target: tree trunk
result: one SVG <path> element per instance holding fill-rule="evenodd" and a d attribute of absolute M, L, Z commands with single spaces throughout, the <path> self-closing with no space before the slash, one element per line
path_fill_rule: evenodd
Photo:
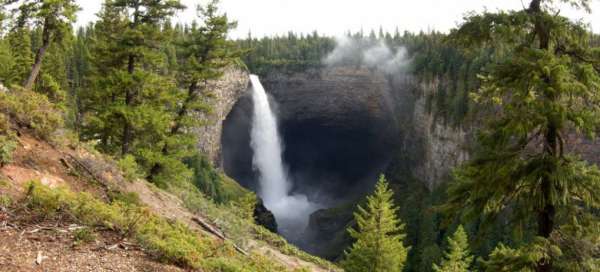
<path fill-rule="evenodd" d="M 537 235 L 546 239 L 550 238 L 552 232 L 554 228 L 555 211 L 555 207 L 552 202 L 551 193 L 553 184 L 552 183 L 549 175 L 556 173 L 555 169 L 548 169 L 548 172 L 542 181 L 541 188 L 542 194 L 544 201 L 544 207 L 538 211 L 537 218 L 537 222 L 538 228 Z M 551 123 L 548 125 L 545 137 L 545 146 L 544 151 L 548 156 L 556 158 L 559 156 L 558 151 L 558 146 L 557 142 L 558 138 L 558 132 L 555 125 Z M 551 272 L 553 269 L 553 262 L 551 258 L 544 258 L 538 261 L 536 269 L 537 272 Z M 553 97 L 549 97 L 548 99 L 553 99 Z"/>
<path fill-rule="evenodd" d="M 125 118 L 123 126 L 122 145 L 122 155 L 127 155 L 130 151 L 130 143 L 133 137 L 132 128 L 130 121 Z M 134 97 L 133 91 L 129 88 L 126 89 L 125 105 L 129 108 L 133 101 L 133 95 Z M 128 60 L 128 72 L 131 76 L 134 72 L 135 68 L 135 56 L 131 54 Z"/>
<path fill-rule="evenodd" d="M 546 204 L 542 210 L 538 212 L 537 222 L 538 228 L 537 235 L 549 239 L 554 228 L 555 206 L 551 204 Z M 553 262 L 551 258 L 544 258 L 538 261 L 536 269 L 537 272 L 551 272 L 553 269 Z M 545 178 L 542 184 L 544 197 L 548 202 L 551 184 L 548 179 L 549 178 Z"/>
<path fill-rule="evenodd" d="M 43 58 L 50 44 L 51 34 L 50 36 L 50 31 L 48 28 L 48 19 L 46 19 L 44 24 L 42 36 L 42 46 L 38 50 L 35 57 L 35 61 L 32 67 L 29 77 L 24 81 L 23 85 L 26 90 L 31 90 L 40 72 L 42 64 Z"/>
<path fill-rule="evenodd" d="M 122 141 L 122 148 L 121 152 L 123 156 L 130 153 L 130 144 L 133 137 L 132 126 L 130 122 L 127 118 L 124 118 Z M 135 70 L 136 56 L 131 52 L 128 57 L 128 73 L 131 77 Z M 124 91 L 126 92 L 125 106 L 129 109 L 133 102 L 134 98 L 134 90 L 128 88 Z M 133 14 L 134 18 L 130 28 L 137 29 L 139 22 L 139 5 L 136 5 Z"/>
<path fill-rule="evenodd" d="M 173 136 L 178 133 L 182 126 L 182 119 L 186 116 L 188 112 L 189 104 L 193 102 L 197 96 L 196 91 L 197 93 L 197 83 L 195 82 L 189 86 L 187 96 L 182 106 L 178 112 L 174 123 L 171 128 L 169 136 Z M 147 178 L 150 181 L 154 181 L 155 176 L 159 174 L 162 167 L 161 163 L 155 163 L 151 169 L 149 174 Z M 164 156 L 168 155 L 169 152 L 167 144 L 165 143 L 161 151 Z"/>
<path fill-rule="evenodd" d="M 537 227 L 538 225 L 537 235 L 544 238 L 549 239 L 554 228 L 555 208 L 552 202 L 551 193 L 553 184 L 550 179 L 550 175 L 552 175 L 556 172 L 553 165 L 553 169 L 548 169 L 546 175 L 542 180 L 541 188 L 544 205 L 541 209 L 537 211 Z M 541 4 L 542 0 L 532 0 L 529 7 L 528 12 L 531 16 L 535 16 L 534 20 L 535 24 L 534 31 L 539 40 L 539 48 L 542 50 L 549 50 L 550 46 L 550 35 L 544 23 L 539 18 L 542 13 Z M 558 159 L 558 131 L 551 119 L 546 129 L 544 153 L 548 156 Z M 536 272 L 549 272 L 553 271 L 553 262 L 552 258 L 542 258 L 537 263 Z M 545 98 L 552 101 L 556 99 L 553 94 L 546 94 Z M 548 82 L 549 78 L 543 79 Z"/>

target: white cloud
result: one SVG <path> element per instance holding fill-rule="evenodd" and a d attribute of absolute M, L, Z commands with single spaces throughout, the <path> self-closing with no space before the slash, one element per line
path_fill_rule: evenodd
<path fill-rule="evenodd" d="M 378 29 L 381 25 L 385 30 L 392 31 L 397 27 L 402 31 L 407 30 L 414 32 L 433 29 L 444 31 L 449 30 L 462 20 L 462 15 L 469 11 L 474 11 L 505 9 L 522 9 L 527 0 L 419 0 L 409 1 L 387 0 L 221 0 L 221 9 L 231 17 L 239 22 L 238 29 L 231 34 L 235 37 L 243 37 L 251 30 L 255 36 L 282 34 L 291 31 L 308 33 L 317 30 L 322 33 L 334 35 L 350 30 L 352 31 Z M 95 14 L 100 8 L 102 0 L 77 0 L 84 9 L 79 15 L 78 25 L 84 25 L 90 21 L 96 20 Z M 582 19 L 587 23 L 591 23 L 593 29 L 597 32 L 600 28 L 600 16 L 575 11 L 568 7 L 561 7 L 562 13 L 573 19 Z M 199 3 L 206 3 L 206 0 L 183 0 L 182 2 L 190 8 L 186 11 L 178 14 L 175 21 L 182 22 L 191 22 L 195 17 L 195 6 Z M 594 1 L 592 5 L 596 13 L 600 13 L 600 3 Z"/>

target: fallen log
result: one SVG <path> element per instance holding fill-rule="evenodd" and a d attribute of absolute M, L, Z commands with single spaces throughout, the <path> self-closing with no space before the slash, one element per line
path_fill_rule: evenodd
<path fill-rule="evenodd" d="M 247 252 L 238 246 L 225 236 L 220 230 L 209 223 L 205 220 L 199 217 L 193 217 L 192 220 L 197 223 L 204 229 L 210 233 L 216 236 L 222 240 L 224 241 L 228 241 L 232 242 L 232 244 L 237 251 L 244 255 L 249 255 Z"/>

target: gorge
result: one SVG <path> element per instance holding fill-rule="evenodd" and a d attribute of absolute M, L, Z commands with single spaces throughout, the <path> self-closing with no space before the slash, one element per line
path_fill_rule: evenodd
<path fill-rule="evenodd" d="M 329 217 L 323 217 L 325 210 L 314 213 L 304 220 L 311 221 L 307 229 L 301 228 L 287 233 L 280 228 L 279 232 L 304 249 L 323 256 L 334 258 L 329 251 L 323 249 L 338 242 L 332 234 L 343 233 L 351 217 L 352 208 L 372 187 L 378 175 L 387 171 L 391 165 L 401 164 L 403 168 L 414 173 L 406 172 L 406 177 L 424 172 L 423 184 L 433 188 L 452 166 L 464 158 L 452 156 L 463 153 L 461 149 L 464 133 L 434 120 L 424 106 L 424 86 L 414 83 L 410 76 L 391 76 L 383 71 L 366 67 L 350 67 L 344 65 L 288 74 L 273 73 L 263 76 L 261 80 L 269 96 L 271 108 L 276 113 L 282 143 L 282 162 L 288 167 L 284 170 L 289 177 L 291 194 L 305 195 L 309 201 L 322 208 L 348 207 L 348 213 Z M 259 193 L 267 207 L 278 217 L 261 191 L 260 172 L 254 161 L 256 154 L 252 144 L 255 107 L 253 83 L 237 99 L 222 124 L 220 156 L 215 159 L 225 172 L 245 187 Z M 396 151 L 406 155 L 400 159 L 394 157 Z M 269 163 L 271 168 L 275 160 L 270 159 Z"/>

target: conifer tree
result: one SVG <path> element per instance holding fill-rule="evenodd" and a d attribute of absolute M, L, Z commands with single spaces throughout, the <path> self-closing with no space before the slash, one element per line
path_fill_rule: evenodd
<path fill-rule="evenodd" d="M 18 6 L 14 11 L 16 28 L 22 28 L 30 24 L 41 27 L 41 33 L 42 41 L 35 55 L 34 61 L 27 78 L 23 83 L 24 89 L 32 89 L 33 86 L 40 72 L 42 66 L 42 62 L 47 50 L 53 42 L 59 41 L 71 30 L 71 23 L 75 21 L 75 16 L 79 8 L 75 0 L 47 0 L 43 1 L 35 0 L 1 0 L 0 5 L 5 6 L 17 4 Z"/>
<path fill-rule="evenodd" d="M 354 214 L 357 226 L 348 230 L 352 238 L 356 240 L 346 253 L 341 265 L 347 272 L 362 272 L 366 271 L 375 272 L 393 272 L 402 271 L 407 257 L 408 248 L 403 245 L 403 240 L 405 236 L 403 232 L 404 225 L 397 219 L 396 212 L 397 208 L 394 206 L 392 197 L 393 193 L 389 188 L 384 176 L 382 175 L 379 179 L 373 194 L 367 197 L 367 204 L 365 209 L 358 205 L 358 211 Z"/>
<path fill-rule="evenodd" d="M 475 14 L 466 18 L 466 22 L 451 34 L 450 38 L 465 47 L 483 47 L 495 50 L 494 62 L 483 70 L 481 88 L 472 97 L 485 108 L 492 111 L 479 131 L 478 144 L 471 160 L 456 172 L 456 178 L 448 190 L 449 200 L 446 206 L 448 211 L 464 211 L 468 219 L 475 219 L 483 215 L 489 223 L 502 211 L 526 222 L 536 222 L 537 227 L 536 234 L 541 240 L 548 240 L 556 227 L 558 213 L 569 215 L 575 206 L 596 207 L 600 204 L 600 171 L 570 152 L 568 137 L 594 136 L 600 128 L 600 56 L 597 49 L 590 46 L 590 34 L 583 25 L 569 21 L 550 8 L 554 2 L 565 2 L 589 10 L 589 0 L 565 1 L 533 0 L 528 8 L 521 11 Z M 537 254 L 536 272 L 552 271 L 554 255 L 550 251 L 544 254 Z"/>
<path fill-rule="evenodd" d="M 116 109 L 122 108 L 122 90 L 117 84 L 119 76 L 126 68 L 126 52 L 121 45 L 121 35 L 125 32 L 128 23 L 124 9 L 113 6 L 112 1 L 105 1 L 98 15 L 99 19 L 93 27 L 90 39 L 90 63 L 89 72 L 84 79 L 89 86 L 87 91 L 80 93 L 81 106 L 79 110 L 82 116 L 81 135 L 82 140 L 99 140 L 98 149 L 106 153 L 117 154 L 120 149 L 120 133 L 122 125 L 122 117 Z"/>
<path fill-rule="evenodd" d="M 33 62 L 33 58 L 31 37 L 31 33 L 27 27 L 19 27 L 17 28 L 13 28 L 7 35 L 8 44 L 10 45 L 10 50 L 14 60 L 14 65 L 12 69 L 12 74 L 11 79 L 6 84 L 20 84 L 26 80 L 30 73 Z"/>
<path fill-rule="evenodd" d="M 163 40 L 160 29 L 161 25 L 165 21 L 177 11 L 185 7 L 181 4 L 179 0 L 115 0 L 110 3 L 113 7 L 124 9 L 128 17 L 128 25 L 124 33 L 121 41 L 123 48 L 126 52 L 127 64 L 127 77 L 130 77 L 124 82 L 125 101 L 125 105 L 123 113 L 123 127 L 121 145 L 121 154 L 125 155 L 130 153 L 135 135 L 134 120 L 138 112 L 142 90 L 150 85 L 140 86 L 152 82 L 161 82 L 150 69 L 141 70 L 139 66 L 154 66 L 157 64 L 152 62 L 156 55 L 158 46 Z M 160 88 L 155 90 L 159 92 Z"/>
<path fill-rule="evenodd" d="M 201 125 L 201 120 L 195 112 L 208 112 L 210 108 L 208 96 L 210 96 L 209 81 L 219 79 L 223 74 L 223 69 L 233 64 L 234 60 L 239 57 L 239 52 L 231 41 L 227 41 L 227 33 L 236 26 L 236 22 L 230 22 L 226 15 L 218 14 L 218 0 L 213 0 L 205 7 L 197 6 L 203 23 L 199 26 L 193 27 L 189 34 L 179 43 L 181 64 L 178 74 L 179 84 L 187 88 L 176 107 L 174 120 L 167 136 L 173 140 L 164 142 L 162 149 L 163 160 L 155 163 L 150 172 L 149 180 L 154 180 L 160 173 L 168 170 L 172 171 L 175 165 L 181 164 L 182 156 L 187 154 L 181 150 L 193 150 L 195 145 L 193 130 Z M 181 153 L 176 157 L 174 151 Z"/>
<path fill-rule="evenodd" d="M 448 247 L 444 253 L 444 257 L 439 266 L 435 264 L 433 266 L 433 270 L 436 272 L 465 272 L 469 271 L 469 268 L 473 261 L 473 258 L 470 253 L 469 248 L 468 237 L 461 224 L 450 238 L 449 236 L 447 240 L 448 244 Z"/>
<path fill-rule="evenodd" d="M 169 36 L 162 31 L 162 26 L 177 9 L 183 8 L 178 1 L 141 1 L 107 0 L 100 14 L 100 20 L 96 25 L 92 39 L 93 43 L 91 51 L 91 74 L 87 80 L 91 85 L 92 91 L 83 95 L 84 123 L 82 130 L 82 138 L 100 140 L 100 150 L 120 156 L 133 155 L 146 176 L 155 164 L 169 162 L 170 179 L 174 180 L 188 177 L 192 173 L 179 161 L 182 157 L 189 154 L 190 148 L 181 148 L 165 156 L 161 149 L 168 144 L 177 143 L 187 140 L 171 136 L 170 132 L 184 93 L 179 89 L 173 72 L 168 70 L 168 57 L 162 45 Z"/>

